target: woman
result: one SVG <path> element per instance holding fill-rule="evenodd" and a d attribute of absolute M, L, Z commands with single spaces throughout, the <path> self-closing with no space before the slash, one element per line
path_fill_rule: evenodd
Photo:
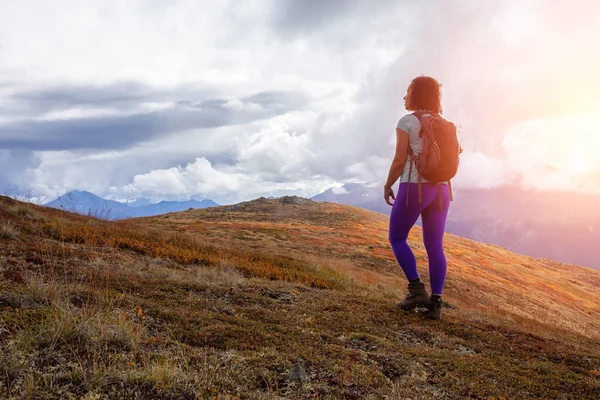
<path fill-rule="evenodd" d="M 426 306 L 427 310 L 423 315 L 427 318 L 437 320 L 441 318 L 442 294 L 446 273 L 446 260 L 443 249 L 443 238 L 450 200 L 448 184 L 431 184 L 426 181 L 411 164 L 409 151 L 416 155 L 422 151 L 423 142 L 419 135 L 421 120 L 415 114 L 407 114 L 399 120 L 396 130 L 397 143 L 394 157 L 384 189 L 384 200 L 392 207 L 389 230 L 389 240 L 396 258 L 408 280 L 408 294 L 404 300 L 396 303 L 397 307 L 404 310 L 411 310 L 418 306 Z M 432 77 L 420 76 L 411 81 L 404 98 L 406 110 L 416 112 L 423 117 L 442 113 L 440 84 Z M 421 215 L 424 245 L 428 254 L 431 289 L 432 294 L 430 298 L 417 272 L 415 257 L 407 242 L 408 233 Z M 400 183 L 397 195 L 395 197 L 392 187 L 400 177 Z M 419 178 L 421 183 L 421 195 L 418 188 Z"/>

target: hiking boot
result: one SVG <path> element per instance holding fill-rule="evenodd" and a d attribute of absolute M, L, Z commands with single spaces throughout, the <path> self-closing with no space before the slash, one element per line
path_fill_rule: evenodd
<path fill-rule="evenodd" d="M 413 309 L 418 306 L 427 306 L 430 300 L 428 295 L 425 289 L 424 283 L 420 282 L 409 282 L 408 287 L 408 293 L 406 297 L 403 301 L 398 301 L 395 305 L 402 310 L 409 311 Z"/>
<path fill-rule="evenodd" d="M 435 320 L 440 320 L 441 316 L 442 300 L 440 296 L 431 296 L 430 301 L 427 307 L 427 310 L 422 314 L 426 319 Z"/>

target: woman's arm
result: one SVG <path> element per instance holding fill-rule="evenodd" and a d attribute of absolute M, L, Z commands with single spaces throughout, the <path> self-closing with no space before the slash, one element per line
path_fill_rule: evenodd
<path fill-rule="evenodd" d="M 396 148 L 394 157 L 391 165 L 386 183 L 384 187 L 391 188 L 394 184 L 401 176 L 406 162 L 408 153 L 409 137 L 408 133 L 400 129 L 396 129 Z"/>
<path fill-rule="evenodd" d="M 391 165 L 386 183 L 384 186 L 384 200 L 391 206 L 394 204 L 390 201 L 390 197 L 395 201 L 395 196 L 392 187 L 394 184 L 402 174 L 406 162 L 409 142 L 409 136 L 407 132 L 397 128 L 396 131 L 396 139 L 397 137 L 395 155 Z"/>

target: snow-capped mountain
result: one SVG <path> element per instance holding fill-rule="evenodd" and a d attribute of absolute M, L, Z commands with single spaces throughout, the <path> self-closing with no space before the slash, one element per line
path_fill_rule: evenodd
<path fill-rule="evenodd" d="M 58 197 L 58 198 L 43 205 L 51 207 L 81 214 L 93 216 L 104 219 L 115 219 L 126 218 L 129 207 L 125 204 L 120 202 L 110 200 L 106 200 L 89 192 L 74 190 Z"/>
<path fill-rule="evenodd" d="M 83 191 L 71 191 L 44 205 L 51 207 L 110 220 L 138 217 L 157 215 L 172 212 L 177 212 L 190 209 L 203 208 L 218 206 L 214 201 L 207 199 L 200 201 L 196 200 L 176 201 L 163 201 L 156 203 L 152 203 L 149 199 L 141 198 L 125 203 L 104 199 L 89 192 Z"/>

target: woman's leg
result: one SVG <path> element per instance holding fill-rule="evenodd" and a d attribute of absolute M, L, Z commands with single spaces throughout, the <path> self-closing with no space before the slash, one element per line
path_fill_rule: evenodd
<path fill-rule="evenodd" d="M 393 205 L 390 217 L 389 232 L 389 239 L 394 255 L 408 280 L 418 279 L 419 277 L 416 266 L 416 260 L 412 251 L 407 242 L 407 238 L 410 230 L 413 226 L 421 213 L 421 209 L 426 203 L 419 203 L 418 198 L 418 183 L 401 183 Z M 407 189 L 409 197 L 407 206 Z"/>
<path fill-rule="evenodd" d="M 446 274 L 447 264 L 443 248 L 443 239 L 450 200 L 449 197 L 449 188 L 445 185 L 440 185 L 442 200 L 442 210 L 440 210 L 439 198 L 436 195 L 434 200 L 422 211 L 422 228 L 424 245 L 428 254 L 430 279 L 432 295 L 442 295 Z M 437 187 L 432 187 L 437 192 Z"/>

